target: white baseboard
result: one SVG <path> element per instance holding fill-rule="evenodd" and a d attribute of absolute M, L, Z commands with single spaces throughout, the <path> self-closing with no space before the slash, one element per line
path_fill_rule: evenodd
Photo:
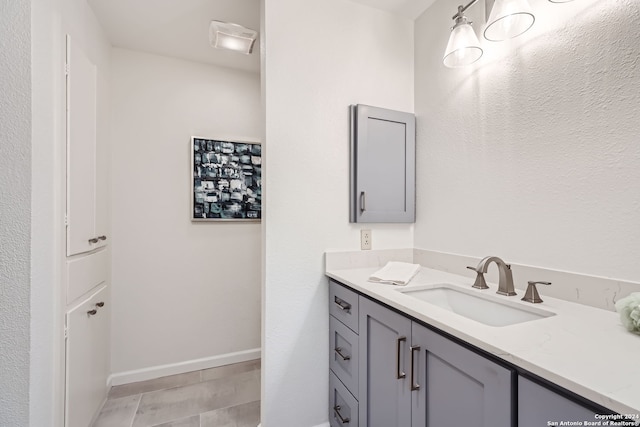
<path fill-rule="evenodd" d="M 154 379 L 166 376 L 179 374 L 231 364 L 257 359 L 261 357 L 261 348 L 256 348 L 243 351 L 214 356 L 206 358 L 192 360 L 171 364 L 163 365 L 111 374 L 108 380 L 109 384 L 114 386 Z"/>

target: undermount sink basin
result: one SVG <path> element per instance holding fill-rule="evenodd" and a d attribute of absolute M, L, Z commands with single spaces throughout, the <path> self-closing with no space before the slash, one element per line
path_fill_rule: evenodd
<path fill-rule="evenodd" d="M 454 285 L 446 284 L 440 284 L 417 288 L 397 289 L 399 292 L 437 306 L 462 316 L 490 326 L 506 326 L 541 319 L 555 315 L 555 313 L 534 307 L 526 307 L 514 301 L 501 300 L 508 297 L 501 297 L 494 295 L 489 295 L 471 290 L 467 290 Z M 493 292 L 489 290 L 485 292 Z"/>

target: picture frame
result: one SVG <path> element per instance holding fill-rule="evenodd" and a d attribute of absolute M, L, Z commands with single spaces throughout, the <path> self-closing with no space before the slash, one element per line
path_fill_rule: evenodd
<path fill-rule="evenodd" d="M 260 222 L 262 217 L 261 205 L 262 199 L 262 147 L 260 142 L 247 140 L 211 138 L 192 136 L 190 145 L 191 155 L 191 221 L 197 222 L 204 221 L 229 221 Z"/>

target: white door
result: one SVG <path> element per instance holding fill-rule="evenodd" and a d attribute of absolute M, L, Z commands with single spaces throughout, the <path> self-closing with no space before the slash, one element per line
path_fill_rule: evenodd
<path fill-rule="evenodd" d="M 96 226 L 96 132 L 97 69 L 81 49 L 71 43 L 70 37 L 67 35 L 66 115 L 67 159 L 67 256 L 89 251 L 105 245 L 106 235 L 97 235 Z"/>
<path fill-rule="evenodd" d="M 104 285 L 98 292 L 68 312 L 66 317 L 67 327 L 66 354 L 66 388 L 65 427 L 88 427 L 103 403 L 107 393 L 107 380 L 109 369 L 109 345 L 108 312 L 109 308 L 108 293 L 108 288 Z"/>

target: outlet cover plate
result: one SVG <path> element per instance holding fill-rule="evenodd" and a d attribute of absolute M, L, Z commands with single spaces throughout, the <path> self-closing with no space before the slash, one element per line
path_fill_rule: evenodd
<path fill-rule="evenodd" d="M 361 250 L 371 250 L 372 248 L 372 234 L 370 229 L 361 229 Z"/>

